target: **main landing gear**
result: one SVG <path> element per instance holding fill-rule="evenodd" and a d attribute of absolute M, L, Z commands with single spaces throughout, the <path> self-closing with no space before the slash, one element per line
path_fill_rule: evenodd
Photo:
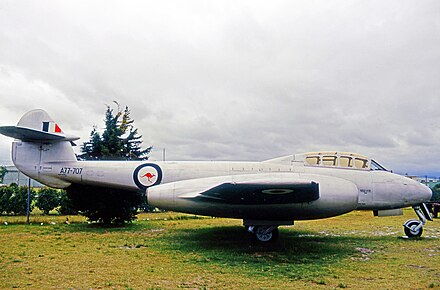
<path fill-rule="evenodd" d="M 427 220 L 433 221 L 431 220 L 433 220 L 425 204 L 424 203 L 417 206 L 413 206 L 413 208 L 419 218 L 419 220 L 414 220 L 412 219 L 405 222 L 403 226 L 404 226 L 404 231 L 406 235 L 410 238 L 419 237 L 422 235 L 423 231 L 423 224 L 424 226 Z"/>
<path fill-rule="evenodd" d="M 248 232 L 254 234 L 257 239 L 261 242 L 268 242 L 275 241 L 278 237 L 279 235 L 278 226 L 250 226 L 248 227 L 247 228 Z"/>
<path fill-rule="evenodd" d="M 294 224 L 294 221 L 276 220 L 243 220 L 243 223 L 248 232 L 254 235 L 257 240 L 264 243 L 276 241 L 279 235 L 278 226 L 282 225 L 285 226 L 290 226 Z"/>

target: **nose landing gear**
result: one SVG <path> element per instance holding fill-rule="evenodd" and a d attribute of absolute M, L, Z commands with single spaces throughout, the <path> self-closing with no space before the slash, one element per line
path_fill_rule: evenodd
<path fill-rule="evenodd" d="M 413 208 L 419 218 L 419 220 L 409 220 L 404 223 L 404 231 L 407 237 L 412 238 L 421 236 L 423 232 L 423 224 L 424 226 L 427 220 L 433 221 L 431 220 L 433 220 L 425 204 L 421 204 L 417 206 L 413 206 Z"/>

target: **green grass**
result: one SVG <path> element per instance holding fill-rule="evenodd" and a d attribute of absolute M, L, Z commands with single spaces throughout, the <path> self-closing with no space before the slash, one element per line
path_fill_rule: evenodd
<path fill-rule="evenodd" d="M 143 214 L 130 226 L 119 228 L 102 228 L 87 223 L 83 217 L 69 216 L 70 224 L 63 224 L 67 217 L 31 215 L 31 225 L 24 225 L 25 217 L 0 217 L 0 289 L 20 288 L 43 289 L 53 288 L 76 289 L 174 289 L 179 288 L 202 289 L 208 288 L 251 289 L 285 288 L 296 289 L 314 288 L 321 289 L 440 289 L 440 219 L 425 225 L 424 237 L 414 240 L 404 239 L 402 224 L 407 219 L 416 217 L 412 210 L 405 210 L 405 217 L 376 218 L 369 212 L 355 212 L 342 216 L 324 220 L 297 222 L 294 227 L 280 227 L 280 240 L 274 243 L 264 244 L 255 241 L 243 228 L 240 220 L 198 217 L 174 213 Z"/>

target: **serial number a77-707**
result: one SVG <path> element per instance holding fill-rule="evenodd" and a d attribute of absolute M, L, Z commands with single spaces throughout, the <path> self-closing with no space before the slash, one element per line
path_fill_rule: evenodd
<path fill-rule="evenodd" d="M 76 175 L 80 175 L 82 172 L 83 168 L 75 167 L 62 167 L 60 170 L 59 174 L 62 175 L 72 174 Z"/>

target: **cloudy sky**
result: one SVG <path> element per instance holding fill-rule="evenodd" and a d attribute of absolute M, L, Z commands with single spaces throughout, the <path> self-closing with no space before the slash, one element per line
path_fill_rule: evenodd
<path fill-rule="evenodd" d="M 46 109 L 64 131 L 81 137 L 80 143 L 87 140 L 93 124 L 102 129 L 106 103 L 111 105 L 114 100 L 131 108 L 133 118 L 144 140 L 144 145 L 154 145 L 153 159 L 161 159 L 165 147 L 168 160 L 262 160 L 289 154 L 320 150 L 355 151 L 372 157 L 387 167 L 401 173 L 440 176 L 440 1 L 309 1 L 17 1 L 0 0 L 0 125 L 14 125 L 26 111 L 36 108 Z M 10 138 L 0 136 L 0 164 L 10 164 Z"/>

